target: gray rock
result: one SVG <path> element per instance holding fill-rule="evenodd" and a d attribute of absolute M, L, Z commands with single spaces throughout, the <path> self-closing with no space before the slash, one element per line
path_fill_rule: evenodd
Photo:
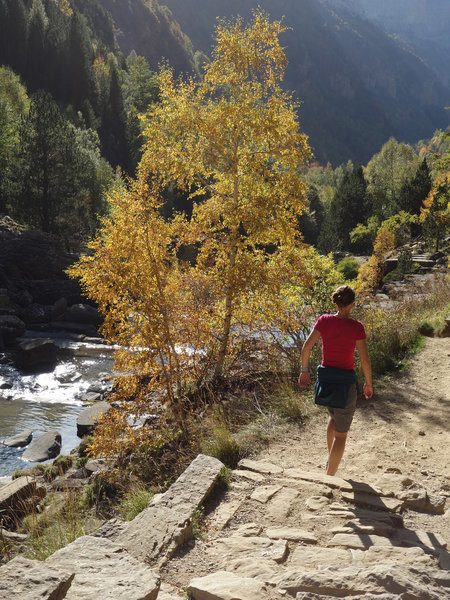
<path fill-rule="evenodd" d="M 192 537 L 192 530 L 191 519 L 194 512 L 201 506 L 213 487 L 224 465 L 219 460 L 205 455 L 199 455 L 169 489 L 158 500 L 143 511 L 128 524 L 124 532 L 118 536 L 117 542 L 127 549 L 136 559 L 164 564 L 174 553 L 181 544 Z"/>
<path fill-rule="evenodd" d="M 27 534 L 21 534 L 1 528 L 0 529 L 0 538 L 4 538 L 11 541 L 16 543 L 20 543 L 25 541 L 29 538 Z"/>
<path fill-rule="evenodd" d="M 289 468 L 284 471 L 285 475 L 294 479 L 298 479 L 311 482 L 318 484 L 327 486 L 333 489 L 338 489 L 349 492 L 353 490 L 352 483 L 338 477 L 321 474 L 312 473 L 295 468 Z"/>
<path fill-rule="evenodd" d="M 310 543 L 314 544 L 318 541 L 316 536 L 309 532 L 302 529 L 285 527 L 275 527 L 267 529 L 266 534 L 268 538 L 273 539 L 282 539 L 306 543 Z"/>
<path fill-rule="evenodd" d="M 446 497 L 437 495 L 429 495 L 427 498 L 427 502 L 424 511 L 431 514 L 436 514 L 440 515 L 445 513 Z"/>
<path fill-rule="evenodd" d="M 79 324 L 85 324 L 97 326 L 102 322 L 103 318 L 97 309 L 89 305 L 80 303 L 73 305 L 66 310 L 62 315 L 61 320 Z"/>
<path fill-rule="evenodd" d="M 81 438 L 90 433 L 94 430 L 96 425 L 96 421 L 99 416 L 107 411 L 110 407 L 109 403 L 105 401 L 100 401 L 82 411 L 77 419 L 77 435 Z"/>
<path fill-rule="evenodd" d="M 263 474 L 279 474 L 283 473 L 283 469 L 277 465 L 268 462 L 262 461 L 257 461 L 246 459 L 242 459 L 238 464 L 240 469 L 248 470 Z"/>
<path fill-rule="evenodd" d="M 14 342 L 16 338 L 21 336 L 25 333 L 26 327 L 24 322 L 15 315 L 0 315 L 0 336 L 3 340 L 6 345 L 10 344 Z"/>
<path fill-rule="evenodd" d="M 274 540 L 267 537 L 258 536 L 254 537 L 249 536 L 245 537 L 241 537 L 236 534 L 228 538 L 222 538 L 216 542 L 215 547 L 219 556 L 224 560 L 234 559 L 242 555 L 248 558 L 261 558 L 263 557 L 271 559 L 277 562 L 281 562 L 285 559 L 287 552 L 287 544 L 286 540 Z"/>
<path fill-rule="evenodd" d="M 255 500 L 263 504 L 267 503 L 274 495 L 282 489 L 282 486 L 278 485 L 269 485 L 265 486 L 261 486 L 257 487 L 250 497 L 253 500 Z"/>
<path fill-rule="evenodd" d="M 45 560 L 46 565 L 65 570 L 71 568 L 75 573 L 72 585 L 66 596 L 66 600 L 91 600 L 95 598 L 103 600 L 156 600 L 159 591 L 160 579 L 148 566 L 138 561 L 131 556 L 121 547 L 110 540 L 89 536 L 83 536 L 55 553 Z"/>
<path fill-rule="evenodd" d="M 24 476 L 16 479 L 0 488 L 0 517 L 3 521 L 3 524 L 9 527 L 16 525 L 19 519 L 27 513 L 27 500 L 37 494 L 37 487 L 35 481 L 30 477 Z"/>
<path fill-rule="evenodd" d="M 33 434 L 32 430 L 27 430 L 27 431 L 17 434 L 4 440 L 3 443 L 5 446 L 12 447 L 22 447 L 27 445 L 31 442 Z"/>
<path fill-rule="evenodd" d="M 21 557 L 16 557 L 0 568 L 0 597 L 4 600 L 61 600 L 68 598 L 67 593 L 71 586 L 74 575 L 72 567 L 64 570 L 52 567 L 38 560 L 31 560 Z"/>
<path fill-rule="evenodd" d="M 2 390 L 8 389 L 12 389 L 13 387 L 13 383 L 9 380 L 5 378 L 0 376 L 0 389 L 4 389 Z"/>
<path fill-rule="evenodd" d="M 295 571 L 286 574 L 280 582 L 280 588 L 286 590 L 292 595 L 301 592 L 308 592 L 326 596 L 338 597 L 371 594 L 379 595 L 387 593 L 393 594 L 406 599 L 435 600 L 442 600 L 447 594 L 442 588 L 442 582 L 436 579 L 428 569 L 420 570 L 419 569 L 387 565 L 376 565 L 370 568 L 360 568 L 351 566 L 339 569 L 335 568 L 315 572 Z"/>
<path fill-rule="evenodd" d="M 36 339 L 28 340 L 20 343 L 17 348 L 14 356 L 14 360 L 17 367 L 21 369 L 31 369 L 43 366 L 52 365 L 56 363 L 57 359 L 57 349 L 55 343 L 49 339 L 42 339 L 38 338 Z"/>
<path fill-rule="evenodd" d="M 87 392 L 81 396 L 81 402 L 84 404 L 92 404 L 97 402 L 101 400 L 103 398 L 102 397 L 101 393 L 95 392 Z"/>
<path fill-rule="evenodd" d="M 240 577 L 231 572 L 224 571 L 220 571 L 204 577 L 192 579 L 188 587 L 188 592 L 191 598 L 195 600 L 263 600 L 269 597 L 266 586 L 261 582 L 251 578 Z"/>
<path fill-rule="evenodd" d="M 62 440 L 61 435 L 56 431 L 49 431 L 38 437 L 25 451 L 22 456 L 22 460 L 33 462 L 42 462 L 54 458 L 60 454 Z"/>

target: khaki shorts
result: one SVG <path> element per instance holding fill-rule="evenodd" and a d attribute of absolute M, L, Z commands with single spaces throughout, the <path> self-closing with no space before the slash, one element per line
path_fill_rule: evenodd
<path fill-rule="evenodd" d="M 356 385 L 352 384 L 349 388 L 347 400 L 345 408 L 338 408 L 328 407 L 329 412 L 334 421 L 334 428 L 337 433 L 346 433 L 349 431 L 353 418 L 356 407 L 357 397 L 357 392 Z"/>

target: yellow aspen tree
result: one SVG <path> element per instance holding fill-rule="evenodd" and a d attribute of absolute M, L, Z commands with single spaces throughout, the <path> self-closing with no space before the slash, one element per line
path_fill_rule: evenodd
<path fill-rule="evenodd" d="M 311 158 L 306 136 L 300 132 L 295 102 L 280 86 L 287 60 L 277 37 L 286 29 L 280 21 L 271 22 L 263 12 L 256 11 L 249 26 L 240 19 L 232 23 L 221 22 L 217 29 L 217 43 L 212 62 L 206 67 L 203 81 L 175 81 L 170 69 L 160 74 L 160 102 L 146 118 L 144 154 L 139 167 L 138 178 L 145 179 L 151 174 L 162 186 L 174 180 L 178 187 L 189 191 L 195 203 L 190 226 L 190 242 L 197 245 L 196 271 L 208 275 L 214 283 L 216 297 L 221 300 L 214 306 L 215 324 L 219 327 L 214 358 L 214 379 L 222 376 L 233 328 L 233 316 L 245 306 L 249 294 L 256 295 L 263 290 L 270 263 L 297 243 L 296 222 L 305 205 L 305 186 L 300 173 L 301 167 Z"/>

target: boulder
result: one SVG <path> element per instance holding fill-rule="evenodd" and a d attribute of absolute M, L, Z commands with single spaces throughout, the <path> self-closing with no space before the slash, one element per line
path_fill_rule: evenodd
<path fill-rule="evenodd" d="M 53 554 L 44 561 L 44 565 L 63 570 L 72 569 L 75 573 L 71 588 L 67 591 L 66 600 L 85 600 L 113 598 L 117 600 L 155 600 L 158 595 L 160 584 L 160 578 L 146 565 L 136 560 L 121 547 L 110 540 L 91 536 L 83 536 Z"/>
<path fill-rule="evenodd" d="M 138 515 L 126 526 L 124 531 L 118 536 L 116 541 L 124 547 L 138 560 L 145 560 L 151 563 L 156 561 L 161 565 L 171 558 L 179 546 L 192 537 L 192 529 L 191 520 L 194 513 L 203 503 L 213 487 L 223 467 L 222 463 L 215 458 L 203 455 L 199 455 L 169 489 L 147 508 Z"/>
<path fill-rule="evenodd" d="M 33 462 L 42 462 L 54 458 L 59 455 L 61 448 L 61 442 L 62 444 L 61 435 L 56 431 L 49 431 L 40 436 L 27 448 L 22 456 L 22 460 Z"/>
<path fill-rule="evenodd" d="M 3 389 L 12 389 L 13 387 L 13 383 L 9 380 L 5 378 L 0 376 L 0 390 Z"/>
<path fill-rule="evenodd" d="M 96 425 L 96 421 L 100 415 L 105 413 L 110 407 L 109 403 L 105 401 L 100 401 L 88 407 L 81 412 L 77 419 L 77 435 L 81 438 L 88 434 L 92 432 Z"/>
<path fill-rule="evenodd" d="M 16 316 L 12 315 L 0 315 L 0 336 L 3 340 L 4 344 L 7 345 L 14 343 L 15 339 L 21 336 L 25 333 L 26 327 L 24 322 Z"/>
<path fill-rule="evenodd" d="M 74 572 L 72 568 L 65 569 L 55 568 L 40 561 L 27 559 L 19 556 L 16 557 L 0 568 L 0 597 L 5 600 L 62 600 L 68 597 L 66 592 L 70 589 L 74 576 Z"/>
<path fill-rule="evenodd" d="M 72 323 L 83 324 L 98 326 L 104 319 L 97 309 L 89 305 L 80 303 L 71 306 L 65 311 L 61 317 L 61 321 L 67 321 Z"/>
<path fill-rule="evenodd" d="M 45 491 L 38 489 L 35 482 L 31 477 L 25 476 L 16 479 L 0 488 L 0 518 L 5 526 L 14 528 L 17 524 L 19 520 L 29 512 L 30 507 L 28 503 L 29 499 L 37 497 L 38 493 L 42 497 Z"/>
<path fill-rule="evenodd" d="M 15 353 L 14 360 L 17 367 L 25 370 L 54 365 L 57 360 L 57 348 L 53 340 L 36 338 L 36 339 L 27 340 L 20 343 Z"/>
<path fill-rule="evenodd" d="M 10 447 L 22 447 L 27 446 L 31 442 L 33 434 L 32 430 L 28 430 L 8 438 L 3 441 L 3 445 Z"/>
<path fill-rule="evenodd" d="M 28 306 L 24 308 L 20 311 L 20 316 L 23 321 L 28 325 L 33 324 L 37 324 L 46 323 L 50 322 L 52 315 L 52 306 L 46 306 L 39 304 L 33 303 Z"/>

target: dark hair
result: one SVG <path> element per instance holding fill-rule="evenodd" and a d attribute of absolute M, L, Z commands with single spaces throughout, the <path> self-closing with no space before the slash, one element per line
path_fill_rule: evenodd
<path fill-rule="evenodd" d="M 353 289 L 349 286 L 340 286 L 332 295 L 332 301 L 339 307 L 345 307 L 351 304 L 355 299 L 355 293 Z"/>

